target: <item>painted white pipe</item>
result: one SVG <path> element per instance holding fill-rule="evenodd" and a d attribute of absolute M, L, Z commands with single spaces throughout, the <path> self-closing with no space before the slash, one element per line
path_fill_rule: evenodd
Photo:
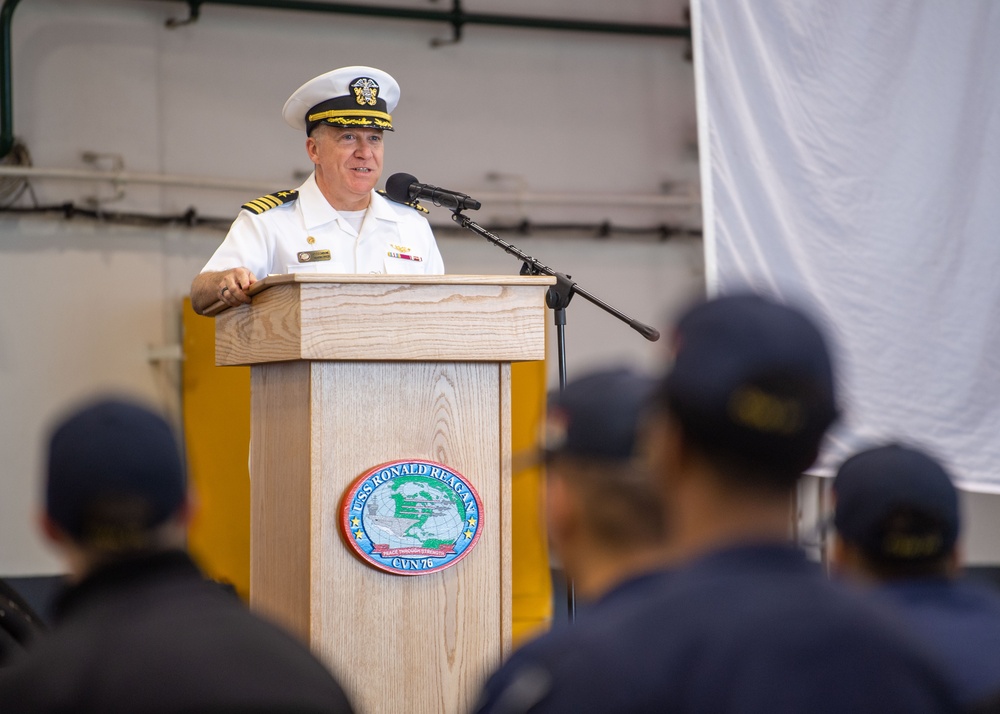
<path fill-rule="evenodd" d="M 205 177 L 119 171 L 109 171 L 11 166 L 0 166 L 0 176 L 61 180 L 107 182 L 117 187 L 127 184 L 148 184 L 194 188 L 241 191 L 257 194 L 273 190 L 276 182 L 246 181 Z M 517 191 L 519 192 L 476 192 L 476 198 L 483 203 L 557 205 L 602 205 L 659 208 L 685 208 L 700 206 L 700 197 L 647 194 L 571 194 Z"/>
<path fill-rule="evenodd" d="M 130 172 L 124 171 L 107 171 L 80 169 L 48 168 L 13 166 L 0 166 L 0 176 L 22 177 L 33 179 L 54 179 L 84 181 L 104 181 L 118 186 L 126 184 L 153 184 L 169 186 L 182 186 L 192 188 L 205 188 L 243 190 L 251 192 L 263 190 L 261 181 L 243 181 L 202 177 Z"/>

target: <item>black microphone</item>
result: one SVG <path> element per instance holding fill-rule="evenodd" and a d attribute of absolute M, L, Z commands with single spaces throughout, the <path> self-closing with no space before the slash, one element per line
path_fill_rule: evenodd
<path fill-rule="evenodd" d="M 467 210 L 477 210 L 481 207 L 481 203 L 465 194 L 452 191 L 427 184 L 419 183 L 414 176 L 404 173 L 395 173 L 386 180 L 386 192 L 391 200 L 401 203 L 408 203 L 418 199 L 425 199 L 430 201 L 435 205 L 445 207 L 456 211 Z"/>

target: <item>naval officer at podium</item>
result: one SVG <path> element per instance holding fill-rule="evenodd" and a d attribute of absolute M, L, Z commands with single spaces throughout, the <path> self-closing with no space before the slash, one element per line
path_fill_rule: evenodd
<path fill-rule="evenodd" d="M 284 105 L 283 116 L 288 124 L 307 133 L 306 151 L 316 170 L 298 189 L 273 193 L 245 203 L 225 239 L 191 286 L 192 307 L 200 314 L 220 300 L 230 306 L 251 302 L 245 291 L 259 279 L 271 274 L 301 272 L 362 274 L 444 274 L 443 262 L 422 206 L 392 202 L 375 189 L 383 170 L 383 131 L 393 131 L 391 114 L 400 96 L 399 84 L 388 74 L 372 67 L 354 66 L 337 69 L 310 80 L 293 93 Z"/>

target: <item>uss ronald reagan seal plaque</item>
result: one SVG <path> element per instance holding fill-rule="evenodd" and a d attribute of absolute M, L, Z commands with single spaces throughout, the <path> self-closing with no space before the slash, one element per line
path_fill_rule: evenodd
<path fill-rule="evenodd" d="M 345 493 L 340 515 L 341 531 L 347 542 L 361 559 L 380 570 L 399 575 L 425 575 L 455 565 L 475 547 L 481 531 L 481 501 L 474 487 L 457 471 L 440 463 L 420 460 L 401 460 L 376 466 L 359 477 Z"/>

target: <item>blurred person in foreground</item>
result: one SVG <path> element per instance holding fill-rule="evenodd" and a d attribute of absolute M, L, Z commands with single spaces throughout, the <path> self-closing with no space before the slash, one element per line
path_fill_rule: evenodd
<path fill-rule="evenodd" d="M 924 641 L 941 658 L 961 700 L 969 705 L 1000 703 L 1000 593 L 962 579 L 958 543 L 961 524 L 958 493 L 949 474 L 939 462 L 921 449 L 899 444 L 888 444 L 857 453 L 842 464 L 833 483 L 835 532 L 829 559 L 834 574 L 867 585 L 873 598 L 899 614 L 912 633 Z"/>
<path fill-rule="evenodd" d="M 10 665 L 17 660 L 45 628 L 42 619 L 16 589 L 0 578 L 0 669 Z"/>
<path fill-rule="evenodd" d="M 643 452 L 642 425 L 648 413 L 656 380 L 622 368 L 594 372 L 570 382 L 564 391 L 550 400 L 546 423 L 546 518 L 552 551 L 558 556 L 579 600 L 578 622 L 601 618 L 604 610 L 620 602 L 642 597 L 661 576 L 660 571 L 666 559 L 664 515 L 659 492 Z M 571 646 L 579 630 L 575 624 L 563 624 L 518 649 L 504 666 L 488 681 L 478 706 L 481 712 L 503 711 L 524 697 L 532 698 L 539 672 Z"/>
<path fill-rule="evenodd" d="M 835 584 L 790 541 L 793 494 L 800 475 L 815 461 L 823 435 L 837 415 L 832 365 L 825 341 L 816 326 L 799 310 L 753 295 L 735 295 L 704 302 L 682 315 L 674 333 L 675 360 L 657 392 L 662 414 L 649 433 L 662 489 L 672 564 L 670 572 L 642 597 L 603 610 L 600 619 L 581 624 L 572 646 L 535 669 L 531 691 L 495 707 L 495 712 L 698 712 L 754 714 L 796 713 L 913 714 L 956 711 L 951 692 L 943 676 L 903 630 L 856 594 Z"/>
<path fill-rule="evenodd" d="M 161 416 L 132 401 L 110 399 L 95 402 L 72 413 L 57 424 L 49 440 L 43 531 L 67 564 L 69 584 L 56 603 L 53 629 L 0 676 L 0 710 L 6 714 L 21 712 L 285 712 L 346 713 L 352 710 L 340 686 L 309 650 L 290 635 L 250 613 L 234 595 L 203 577 L 184 549 L 186 527 L 191 513 L 181 451 L 170 426 Z"/>

